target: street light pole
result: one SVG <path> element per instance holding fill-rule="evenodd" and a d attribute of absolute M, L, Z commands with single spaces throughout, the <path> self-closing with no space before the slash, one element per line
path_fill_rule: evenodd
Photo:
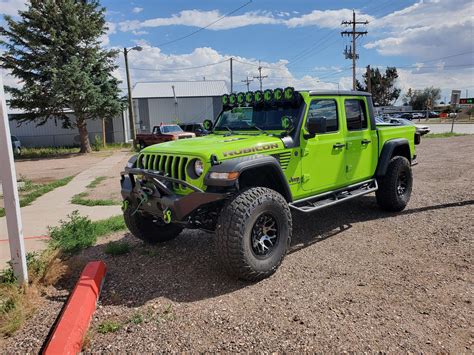
<path fill-rule="evenodd" d="M 135 145 L 136 133 L 135 121 L 134 117 L 132 97 L 131 90 L 131 82 L 129 69 L 128 62 L 128 52 L 132 51 L 133 50 L 141 51 L 143 47 L 137 46 L 136 47 L 128 48 L 124 48 L 123 50 L 125 62 L 126 72 L 127 83 L 128 101 L 129 121 L 131 137 L 133 141 L 134 146 Z"/>

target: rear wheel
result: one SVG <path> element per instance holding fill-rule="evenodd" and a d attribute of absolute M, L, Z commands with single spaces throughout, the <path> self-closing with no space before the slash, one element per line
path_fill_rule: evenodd
<path fill-rule="evenodd" d="M 413 178 L 410 163 L 405 157 L 397 156 L 392 158 L 389 164 L 385 175 L 377 180 L 379 187 L 376 193 L 376 198 L 379 206 L 388 211 L 392 211 L 396 212 L 401 211 L 405 208 L 409 201 L 411 194 L 413 182 Z"/>
<path fill-rule="evenodd" d="M 125 223 L 132 234 L 136 237 L 148 243 L 153 244 L 169 241 L 169 240 L 173 239 L 179 235 L 183 229 L 181 226 L 173 223 L 167 224 L 149 215 L 137 211 L 134 213 L 135 209 L 133 206 L 129 205 L 124 212 L 124 217 Z"/>
<path fill-rule="evenodd" d="M 216 232 L 217 255 L 225 269 L 232 275 L 242 279 L 253 281 L 260 280 L 269 276 L 275 272 L 281 263 L 285 255 L 291 239 L 292 227 L 292 219 L 288 205 L 282 195 L 268 188 L 256 187 L 247 190 L 239 194 L 225 206 L 219 217 Z"/>

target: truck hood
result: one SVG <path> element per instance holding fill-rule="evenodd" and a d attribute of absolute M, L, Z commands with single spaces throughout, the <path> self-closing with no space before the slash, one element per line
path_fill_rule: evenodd
<path fill-rule="evenodd" d="M 229 159 L 241 156 L 250 155 L 269 152 L 275 150 L 283 149 L 284 146 L 280 138 L 263 134 L 256 135 L 242 134 L 223 135 L 221 134 L 211 134 L 201 137 L 167 142 L 150 146 L 141 151 L 144 153 L 153 153 L 198 156 L 208 161 L 213 153 L 219 160 Z"/>

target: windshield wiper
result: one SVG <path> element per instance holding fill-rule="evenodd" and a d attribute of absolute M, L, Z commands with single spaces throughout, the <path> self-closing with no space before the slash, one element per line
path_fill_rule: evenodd
<path fill-rule="evenodd" d="M 268 134 L 268 132 L 267 132 L 261 128 L 257 126 L 254 124 L 249 126 L 250 128 L 254 128 L 265 134 Z"/>

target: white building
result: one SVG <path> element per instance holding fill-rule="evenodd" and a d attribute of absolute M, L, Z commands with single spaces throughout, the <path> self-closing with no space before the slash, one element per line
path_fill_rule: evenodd
<path fill-rule="evenodd" d="M 222 95 L 230 93 L 224 80 L 205 80 L 203 81 L 185 81 L 163 82 L 140 82 L 135 85 L 132 91 L 132 97 L 134 101 L 134 111 L 137 124 L 137 131 L 144 132 L 150 132 L 154 126 L 162 123 L 172 123 L 202 122 L 206 119 L 215 119 L 222 109 Z"/>

